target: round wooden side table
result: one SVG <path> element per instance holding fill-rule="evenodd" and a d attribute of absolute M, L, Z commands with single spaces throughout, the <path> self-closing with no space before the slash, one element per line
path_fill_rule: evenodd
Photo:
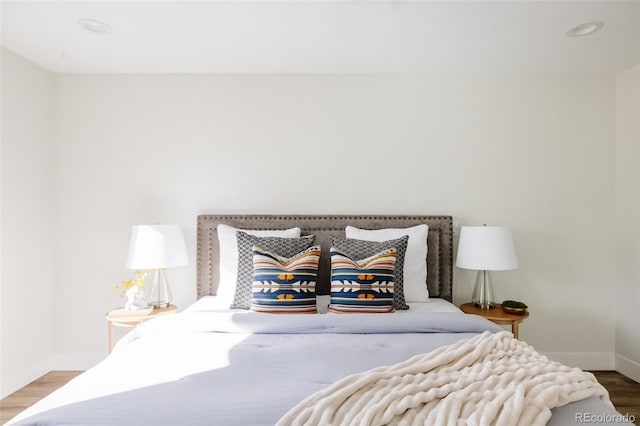
<path fill-rule="evenodd" d="M 142 313 L 135 311 L 124 312 L 121 310 L 113 310 L 107 313 L 106 317 L 108 324 L 109 352 L 111 352 L 115 343 L 115 327 L 135 327 L 144 322 L 159 316 L 175 312 L 178 308 L 174 305 L 170 305 L 164 308 L 156 308 L 149 312 L 142 309 Z"/>
<path fill-rule="evenodd" d="M 464 313 L 482 316 L 483 317 L 497 324 L 511 325 L 513 335 L 517 339 L 519 336 L 519 324 L 525 319 L 529 317 L 529 312 L 527 311 L 521 315 L 507 313 L 502 310 L 499 303 L 493 309 L 482 309 L 476 306 L 472 303 L 465 303 L 459 307 Z"/>

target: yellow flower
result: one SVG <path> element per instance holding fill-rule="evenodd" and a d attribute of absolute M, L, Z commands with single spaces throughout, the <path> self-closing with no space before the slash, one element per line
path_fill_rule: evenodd
<path fill-rule="evenodd" d="M 122 280 L 121 284 L 123 288 L 121 292 L 121 296 L 124 296 L 129 288 L 136 286 L 142 288 L 144 287 L 145 278 L 149 275 L 150 271 L 148 270 L 135 270 L 135 277 L 132 279 Z M 113 289 L 119 289 L 120 285 L 117 284 L 113 285 Z"/>

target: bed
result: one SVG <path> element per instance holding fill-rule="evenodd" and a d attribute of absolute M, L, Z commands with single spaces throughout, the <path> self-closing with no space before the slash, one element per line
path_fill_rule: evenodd
<path fill-rule="evenodd" d="M 451 304 L 453 243 L 452 220 L 450 216 L 378 216 L 202 215 L 198 217 L 197 256 L 197 302 L 177 314 L 164 316 L 144 323 L 125 336 L 106 359 L 8 422 L 13 425 L 273 425 L 284 419 L 284 424 L 296 424 L 286 416 L 305 401 L 359 374 L 366 379 L 372 369 L 391 366 L 484 336 L 505 333 L 502 329 L 482 318 L 464 314 Z M 314 243 L 321 247 L 316 285 L 318 314 L 276 314 L 229 308 L 228 302 L 222 300 L 223 289 L 218 228 L 220 224 L 246 230 L 284 230 L 299 226 L 301 235 L 315 235 Z M 408 309 L 399 309 L 392 313 L 325 313 L 331 300 L 331 260 L 328 247 L 339 239 L 345 240 L 345 227 L 373 230 L 418 227 L 427 224 L 426 281 L 424 285 L 429 297 L 421 301 L 407 301 Z M 560 425 L 581 423 L 585 413 L 605 424 L 624 424 L 625 418 L 599 396 L 589 396 L 554 409 L 548 424 Z M 326 423 L 308 420 L 306 424 Z M 440 418 L 440 424 L 451 423 Z M 409 284 L 405 270 L 405 285 Z"/>

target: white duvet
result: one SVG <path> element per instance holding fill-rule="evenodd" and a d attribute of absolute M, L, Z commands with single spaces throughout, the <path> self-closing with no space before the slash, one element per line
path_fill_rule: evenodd
<path fill-rule="evenodd" d="M 8 424 L 33 425 L 273 425 L 290 409 L 308 396 L 349 375 L 384 365 L 391 365 L 444 345 L 488 331 L 497 332 L 503 329 L 479 317 L 461 314 L 455 307 L 448 312 L 420 312 L 418 308 L 412 314 L 286 315 L 208 311 L 194 308 L 183 313 L 159 317 L 136 328 L 120 342 L 109 357 L 15 418 Z M 567 407 L 552 416 L 562 424 L 575 419 L 575 409 L 589 409 L 591 413 L 617 414 L 598 401 L 586 400 L 585 407 Z"/>

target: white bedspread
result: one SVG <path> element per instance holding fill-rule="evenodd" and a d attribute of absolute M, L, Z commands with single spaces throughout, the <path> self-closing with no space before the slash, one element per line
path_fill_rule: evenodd
<path fill-rule="evenodd" d="M 349 375 L 384 365 L 391 365 L 462 339 L 473 337 L 485 331 L 497 332 L 503 329 L 481 318 L 456 312 L 415 312 L 411 314 L 285 315 L 227 312 L 188 312 L 160 317 L 142 324 L 123 339 L 106 359 L 18 416 L 9 424 L 32 425 L 64 424 L 69 425 L 273 425 L 289 410 L 305 398 Z M 615 411 L 596 402 L 586 405 L 590 412 L 614 415 Z M 565 417 L 574 418 L 570 409 Z"/>
<path fill-rule="evenodd" d="M 394 314 L 413 314 L 417 312 L 462 312 L 459 308 L 444 299 L 437 298 L 433 298 L 425 302 L 409 302 L 410 309 L 406 310 L 397 310 Z M 242 309 L 230 310 L 228 301 L 220 299 L 215 296 L 205 296 L 200 299 L 182 311 L 187 313 L 196 312 L 224 312 L 249 313 L 251 312 Z M 317 296 L 318 309 L 320 313 L 327 313 L 330 300 L 330 296 Z"/>

